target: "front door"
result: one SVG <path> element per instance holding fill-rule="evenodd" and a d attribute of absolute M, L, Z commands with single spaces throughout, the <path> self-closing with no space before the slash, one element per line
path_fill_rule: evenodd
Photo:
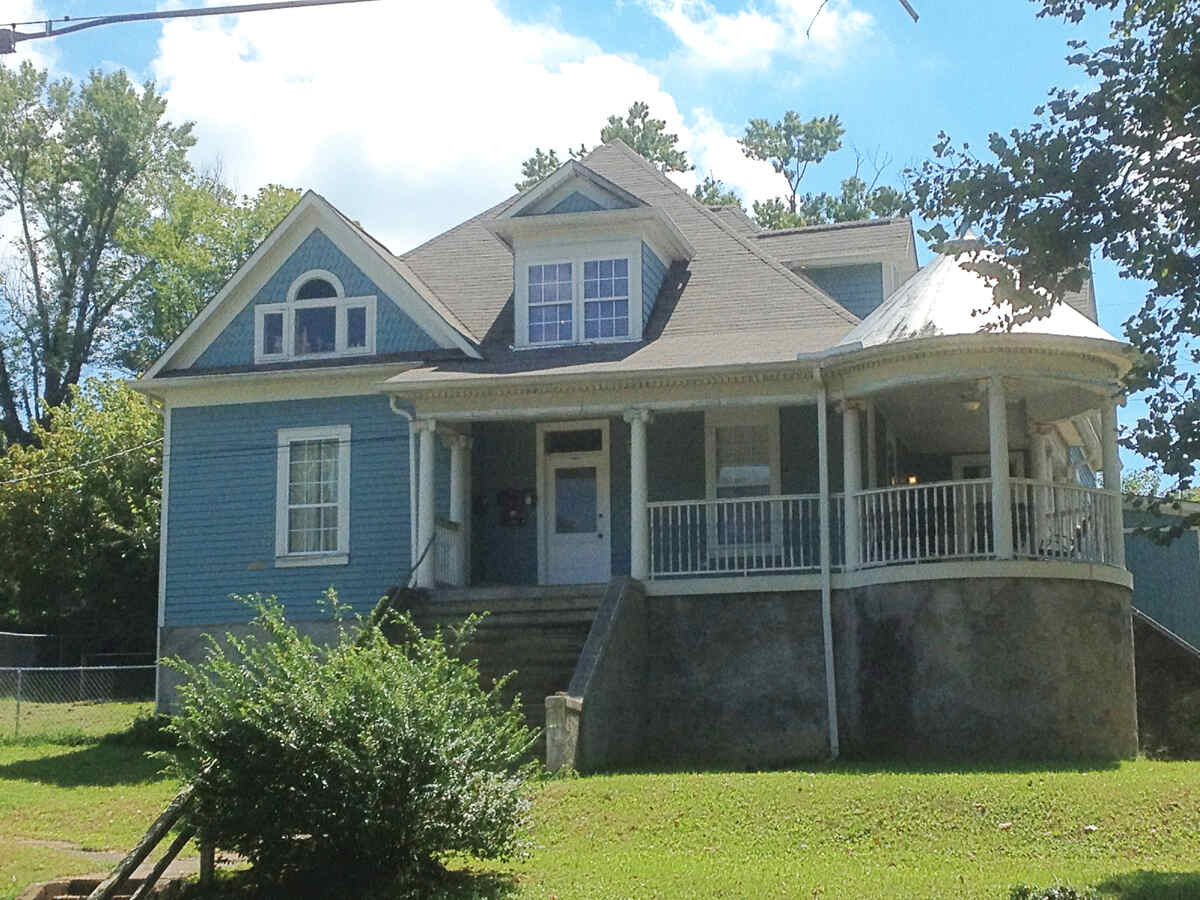
<path fill-rule="evenodd" d="M 544 558 L 544 581 L 550 584 L 577 584 L 607 582 L 611 574 L 611 550 L 608 425 L 607 421 L 593 421 L 539 426 L 539 451 L 542 455 L 543 482 L 541 502 Z"/>

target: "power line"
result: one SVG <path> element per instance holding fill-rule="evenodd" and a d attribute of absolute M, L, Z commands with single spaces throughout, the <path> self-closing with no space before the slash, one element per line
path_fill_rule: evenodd
<path fill-rule="evenodd" d="M 162 443 L 162 438 L 160 437 L 99 458 L 88 460 L 78 464 L 49 471 L 36 473 L 0 482 L 0 487 L 13 485 L 69 472 L 79 471 L 129 454 L 153 445 Z"/>

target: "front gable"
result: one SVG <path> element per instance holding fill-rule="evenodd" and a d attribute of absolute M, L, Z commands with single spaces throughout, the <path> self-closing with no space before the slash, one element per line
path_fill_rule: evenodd
<path fill-rule="evenodd" d="M 300 367 L 330 360 L 348 364 L 418 358 L 437 352 L 480 358 L 474 337 L 408 267 L 315 193 L 308 192 L 144 376 L 145 380 L 168 375 L 254 371 L 267 365 Z M 305 306 L 336 307 L 338 343 L 335 351 L 327 353 L 281 354 L 269 360 L 262 352 L 264 322 L 299 328 Z M 327 303 L 296 296 L 296 289 L 310 275 L 336 287 L 337 297 L 329 295 Z M 365 309 L 370 340 L 352 345 L 345 338 L 352 329 L 361 334 Z M 283 343 L 301 342 L 299 329 L 288 334 Z"/>
<path fill-rule="evenodd" d="M 347 297 L 375 297 L 375 355 L 383 356 L 441 349 L 440 345 L 403 310 L 420 301 L 416 293 L 403 279 L 399 281 L 398 297 L 390 295 L 371 279 L 319 228 L 314 228 L 245 306 L 196 359 L 189 368 L 193 371 L 247 367 L 255 364 L 255 311 L 258 306 L 285 302 L 293 284 L 308 272 L 330 273 L 339 280 Z"/>

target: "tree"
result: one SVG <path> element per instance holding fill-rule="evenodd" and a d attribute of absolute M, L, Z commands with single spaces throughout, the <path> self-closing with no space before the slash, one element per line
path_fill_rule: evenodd
<path fill-rule="evenodd" d="M 865 158 L 856 151 L 856 164 L 854 174 L 842 181 L 840 194 L 816 193 L 799 194 L 801 184 L 810 167 L 819 164 L 830 154 L 840 149 L 845 131 L 837 115 L 802 120 L 796 112 L 788 109 L 781 120 L 774 123 L 762 118 L 750 120 L 740 143 L 746 157 L 769 163 L 785 180 L 788 189 L 784 196 L 753 203 L 754 217 L 760 227 L 776 229 L 888 216 L 899 214 L 905 209 L 904 197 L 893 188 L 877 184 L 890 161 L 874 159 L 875 171 L 873 179 L 869 184 L 859 175 Z"/>
<path fill-rule="evenodd" d="M 1197 383 L 1200 343 L 1200 156 L 1200 5 L 1182 0 L 1039 0 L 1039 16 L 1055 16 L 1076 24 L 1101 9 L 1116 10 L 1109 41 L 1100 49 L 1072 40 L 1070 61 L 1086 87 L 1053 89 L 1028 126 L 988 136 L 988 157 L 976 157 L 967 143 L 957 147 L 944 132 L 934 147 L 934 157 L 913 173 L 912 195 L 922 215 L 939 223 L 922 233 L 941 247 L 969 250 L 969 266 L 995 280 L 995 300 L 1011 304 L 1011 321 L 1028 321 L 1079 287 L 1093 248 L 1115 263 L 1122 277 L 1145 280 L 1149 287 L 1142 309 L 1125 323 L 1125 335 L 1141 355 L 1125 387 L 1144 392 L 1148 410 L 1123 437 L 1123 444 L 1151 460 L 1170 482 L 1169 495 L 1193 488 L 1200 449 L 1200 394 Z M 945 221 L 971 224 L 980 238 L 963 244 L 950 243 Z"/>
<path fill-rule="evenodd" d="M 676 149 L 679 135 L 665 132 L 665 120 L 650 118 L 648 104 L 638 101 L 631 104 L 625 119 L 611 114 L 600 132 L 600 142 L 605 143 L 619 138 L 663 172 L 686 171 L 692 169 L 684 151 Z M 519 191 L 524 191 L 538 183 L 557 169 L 563 160 L 555 150 L 543 151 L 539 146 L 533 155 L 522 163 L 522 179 L 513 185 Z M 586 156 L 590 149 L 582 143 L 579 147 L 568 151 L 569 158 L 576 159 Z"/>
<path fill-rule="evenodd" d="M 132 292 L 123 330 L 113 338 L 111 361 L 132 372 L 146 369 L 203 308 L 300 198 L 300 191 L 276 185 L 263 186 L 254 196 L 240 196 L 221 182 L 218 172 L 200 176 L 182 177 L 172 184 L 161 213 L 143 223 L 125 242 L 126 251 L 145 261 L 145 275 Z"/>
<path fill-rule="evenodd" d="M 45 425 L 33 422 L 34 445 L 12 445 L 0 459 L 0 616 L 9 625 L 32 630 L 89 634 L 95 643 L 116 650 L 143 650 L 153 647 L 156 611 L 162 426 L 160 416 L 142 397 L 116 381 L 94 379 L 69 390 L 65 402 L 49 411 Z"/>
<path fill-rule="evenodd" d="M 721 181 L 710 174 L 697 184 L 693 191 L 693 197 L 704 205 L 711 206 L 735 205 L 742 206 L 741 201 L 738 195 Z"/>
<path fill-rule="evenodd" d="M 149 263 L 123 250 L 122 237 L 143 227 L 163 186 L 187 171 L 185 152 L 194 143 L 190 124 L 176 126 L 164 121 L 165 101 L 150 82 L 138 90 L 121 70 L 106 74 L 94 72 L 78 87 L 68 79 L 53 81 L 26 61 L 19 69 L 0 68 L 0 213 L 13 213 L 18 227 L 19 261 L 3 280 L 4 319 L 0 323 L 0 428 L 10 443 L 31 440 L 30 421 L 45 420 L 45 409 L 63 404 L 93 354 L 113 337 L 114 319 L 147 272 Z"/>
<path fill-rule="evenodd" d="M 615 115 L 609 116 L 606 124 L 601 130 L 600 139 L 603 144 L 619 139 L 623 141 L 637 153 L 652 163 L 664 173 L 689 171 L 692 167 L 684 151 L 676 149 L 679 135 L 665 132 L 666 120 L 650 118 L 648 104 L 637 100 L 630 107 L 625 118 Z"/>

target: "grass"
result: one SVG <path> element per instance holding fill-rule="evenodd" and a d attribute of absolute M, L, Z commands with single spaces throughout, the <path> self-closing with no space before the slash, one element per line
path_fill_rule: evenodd
<path fill-rule="evenodd" d="M 788 772 L 628 774 L 548 781 L 534 789 L 534 852 L 528 860 L 502 864 L 457 860 L 446 897 L 587 898 L 1006 898 L 1011 885 L 1068 883 L 1119 900 L 1179 900 L 1200 897 L 1200 763 L 1137 761 L 1116 766 L 932 769 L 840 765 Z M 12 898 L 30 881 L 106 868 L 80 856 L 78 848 L 127 850 L 168 801 L 176 788 L 138 748 L 94 739 L 84 743 L 27 743 L 0 745 L 0 900 Z M 70 841 L 74 849 L 49 842 Z"/>
<path fill-rule="evenodd" d="M 113 863 L 86 851 L 128 851 L 173 796 L 178 785 L 158 774 L 159 763 L 147 759 L 143 748 L 102 741 L 70 732 L 63 742 L 39 741 L 0 744 L 0 900 L 11 900 L 31 882 L 64 875 L 77 875 L 109 869 Z"/>
<path fill-rule="evenodd" d="M 153 713 L 154 702 L 75 702 L 53 703 L 21 702 L 19 728 L 15 701 L 11 698 L 0 699 L 0 745 L 16 742 L 33 743 L 67 743 L 99 737 L 126 729 L 137 715 Z"/>
<path fill-rule="evenodd" d="M 536 851 L 527 862 L 500 867 L 477 864 L 466 867 L 489 875 L 508 874 L 514 896 L 536 898 L 686 897 L 690 898 L 791 897 L 1005 898 L 1011 885 L 1068 883 L 1096 888 L 1101 896 L 1127 899 L 1200 897 L 1200 764 L 1139 761 L 1109 768 L 1003 770 L 911 770 L 842 766 L 795 772 L 620 775 L 551 782 L 540 790 L 534 810 Z"/>

